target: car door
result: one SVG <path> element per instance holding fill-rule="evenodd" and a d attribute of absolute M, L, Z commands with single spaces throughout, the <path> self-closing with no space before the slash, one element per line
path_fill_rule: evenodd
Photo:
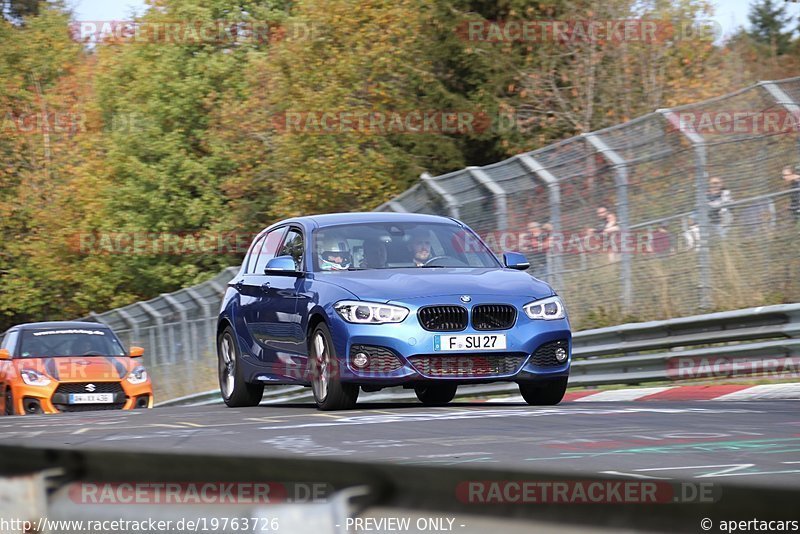
<path fill-rule="evenodd" d="M 262 236 L 252 249 L 245 271 L 237 287 L 240 295 L 239 309 L 248 337 L 245 349 L 260 363 L 268 366 L 274 362 L 275 356 L 269 342 L 270 305 L 269 300 L 269 278 L 264 274 L 267 262 L 275 256 L 286 232 L 287 226 L 274 229 Z"/>
<path fill-rule="evenodd" d="M 276 374 L 292 378 L 299 379 L 306 362 L 305 336 L 301 326 L 301 318 L 298 312 L 298 300 L 303 278 L 299 276 L 276 275 L 266 275 L 266 287 L 264 291 L 264 315 L 267 319 L 270 336 L 266 342 L 270 349 L 270 354 L 274 355 L 273 366 Z M 302 229 L 297 226 L 290 226 L 276 256 L 292 256 L 296 271 L 301 272 L 305 271 L 304 236 Z"/>

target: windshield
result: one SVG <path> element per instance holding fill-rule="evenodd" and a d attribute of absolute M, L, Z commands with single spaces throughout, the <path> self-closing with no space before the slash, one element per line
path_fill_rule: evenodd
<path fill-rule="evenodd" d="M 120 343 L 111 331 L 103 328 L 91 329 L 46 329 L 26 330 L 22 332 L 20 345 L 18 353 L 23 358 L 56 357 L 85 356 L 124 356 L 125 352 Z"/>
<path fill-rule="evenodd" d="M 455 224 L 429 223 L 363 223 L 332 226 L 314 232 L 315 270 L 326 271 L 413 268 L 476 268 L 501 267 L 496 257 L 473 233 Z"/>

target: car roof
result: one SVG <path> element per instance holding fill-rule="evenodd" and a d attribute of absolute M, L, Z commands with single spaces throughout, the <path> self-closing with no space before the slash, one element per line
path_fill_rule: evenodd
<path fill-rule="evenodd" d="M 309 221 L 321 227 L 350 223 L 380 223 L 384 222 L 393 223 L 440 223 L 458 224 L 452 218 L 435 215 L 412 213 L 378 212 L 354 212 L 352 213 L 340 213 L 312 215 L 295 219 L 298 222 Z"/>
<path fill-rule="evenodd" d="M 93 329 L 103 328 L 108 329 L 109 327 L 103 323 L 79 321 L 53 321 L 49 322 L 41 322 L 27 323 L 13 326 L 12 328 L 23 330 L 38 329 L 66 329 L 89 328 L 95 328 Z"/>

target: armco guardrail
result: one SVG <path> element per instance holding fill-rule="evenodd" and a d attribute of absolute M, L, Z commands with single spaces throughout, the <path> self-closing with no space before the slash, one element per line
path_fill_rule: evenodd
<path fill-rule="evenodd" d="M 692 378 L 715 378 L 735 373 L 780 373 L 784 370 L 796 370 L 796 358 L 800 358 L 800 304 L 788 304 L 731 311 L 659 321 L 636 323 L 579 332 L 573 336 L 573 358 L 570 386 L 627 385 L 656 381 L 677 380 Z M 270 388 L 266 388 L 265 403 L 312 400 L 310 390 L 297 386 L 270 393 Z M 516 384 L 489 386 L 465 386 L 458 389 L 460 398 L 512 393 L 516 391 Z M 220 401 L 218 391 L 213 390 L 165 402 L 160 405 L 206 404 Z M 381 401 L 411 398 L 405 390 L 388 390 L 391 392 L 368 396 L 370 400 Z"/>

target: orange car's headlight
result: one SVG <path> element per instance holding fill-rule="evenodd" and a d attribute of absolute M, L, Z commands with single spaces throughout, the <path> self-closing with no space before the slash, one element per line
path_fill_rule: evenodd
<path fill-rule="evenodd" d="M 130 384 L 135 385 L 141 384 L 147 381 L 148 375 L 146 370 L 144 366 L 139 366 L 130 372 L 127 378 L 127 380 Z"/>
<path fill-rule="evenodd" d="M 50 378 L 36 370 L 23 368 L 20 372 L 21 377 L 26 384 L 32 386 L 47 386 L 51 382 Z"/>

